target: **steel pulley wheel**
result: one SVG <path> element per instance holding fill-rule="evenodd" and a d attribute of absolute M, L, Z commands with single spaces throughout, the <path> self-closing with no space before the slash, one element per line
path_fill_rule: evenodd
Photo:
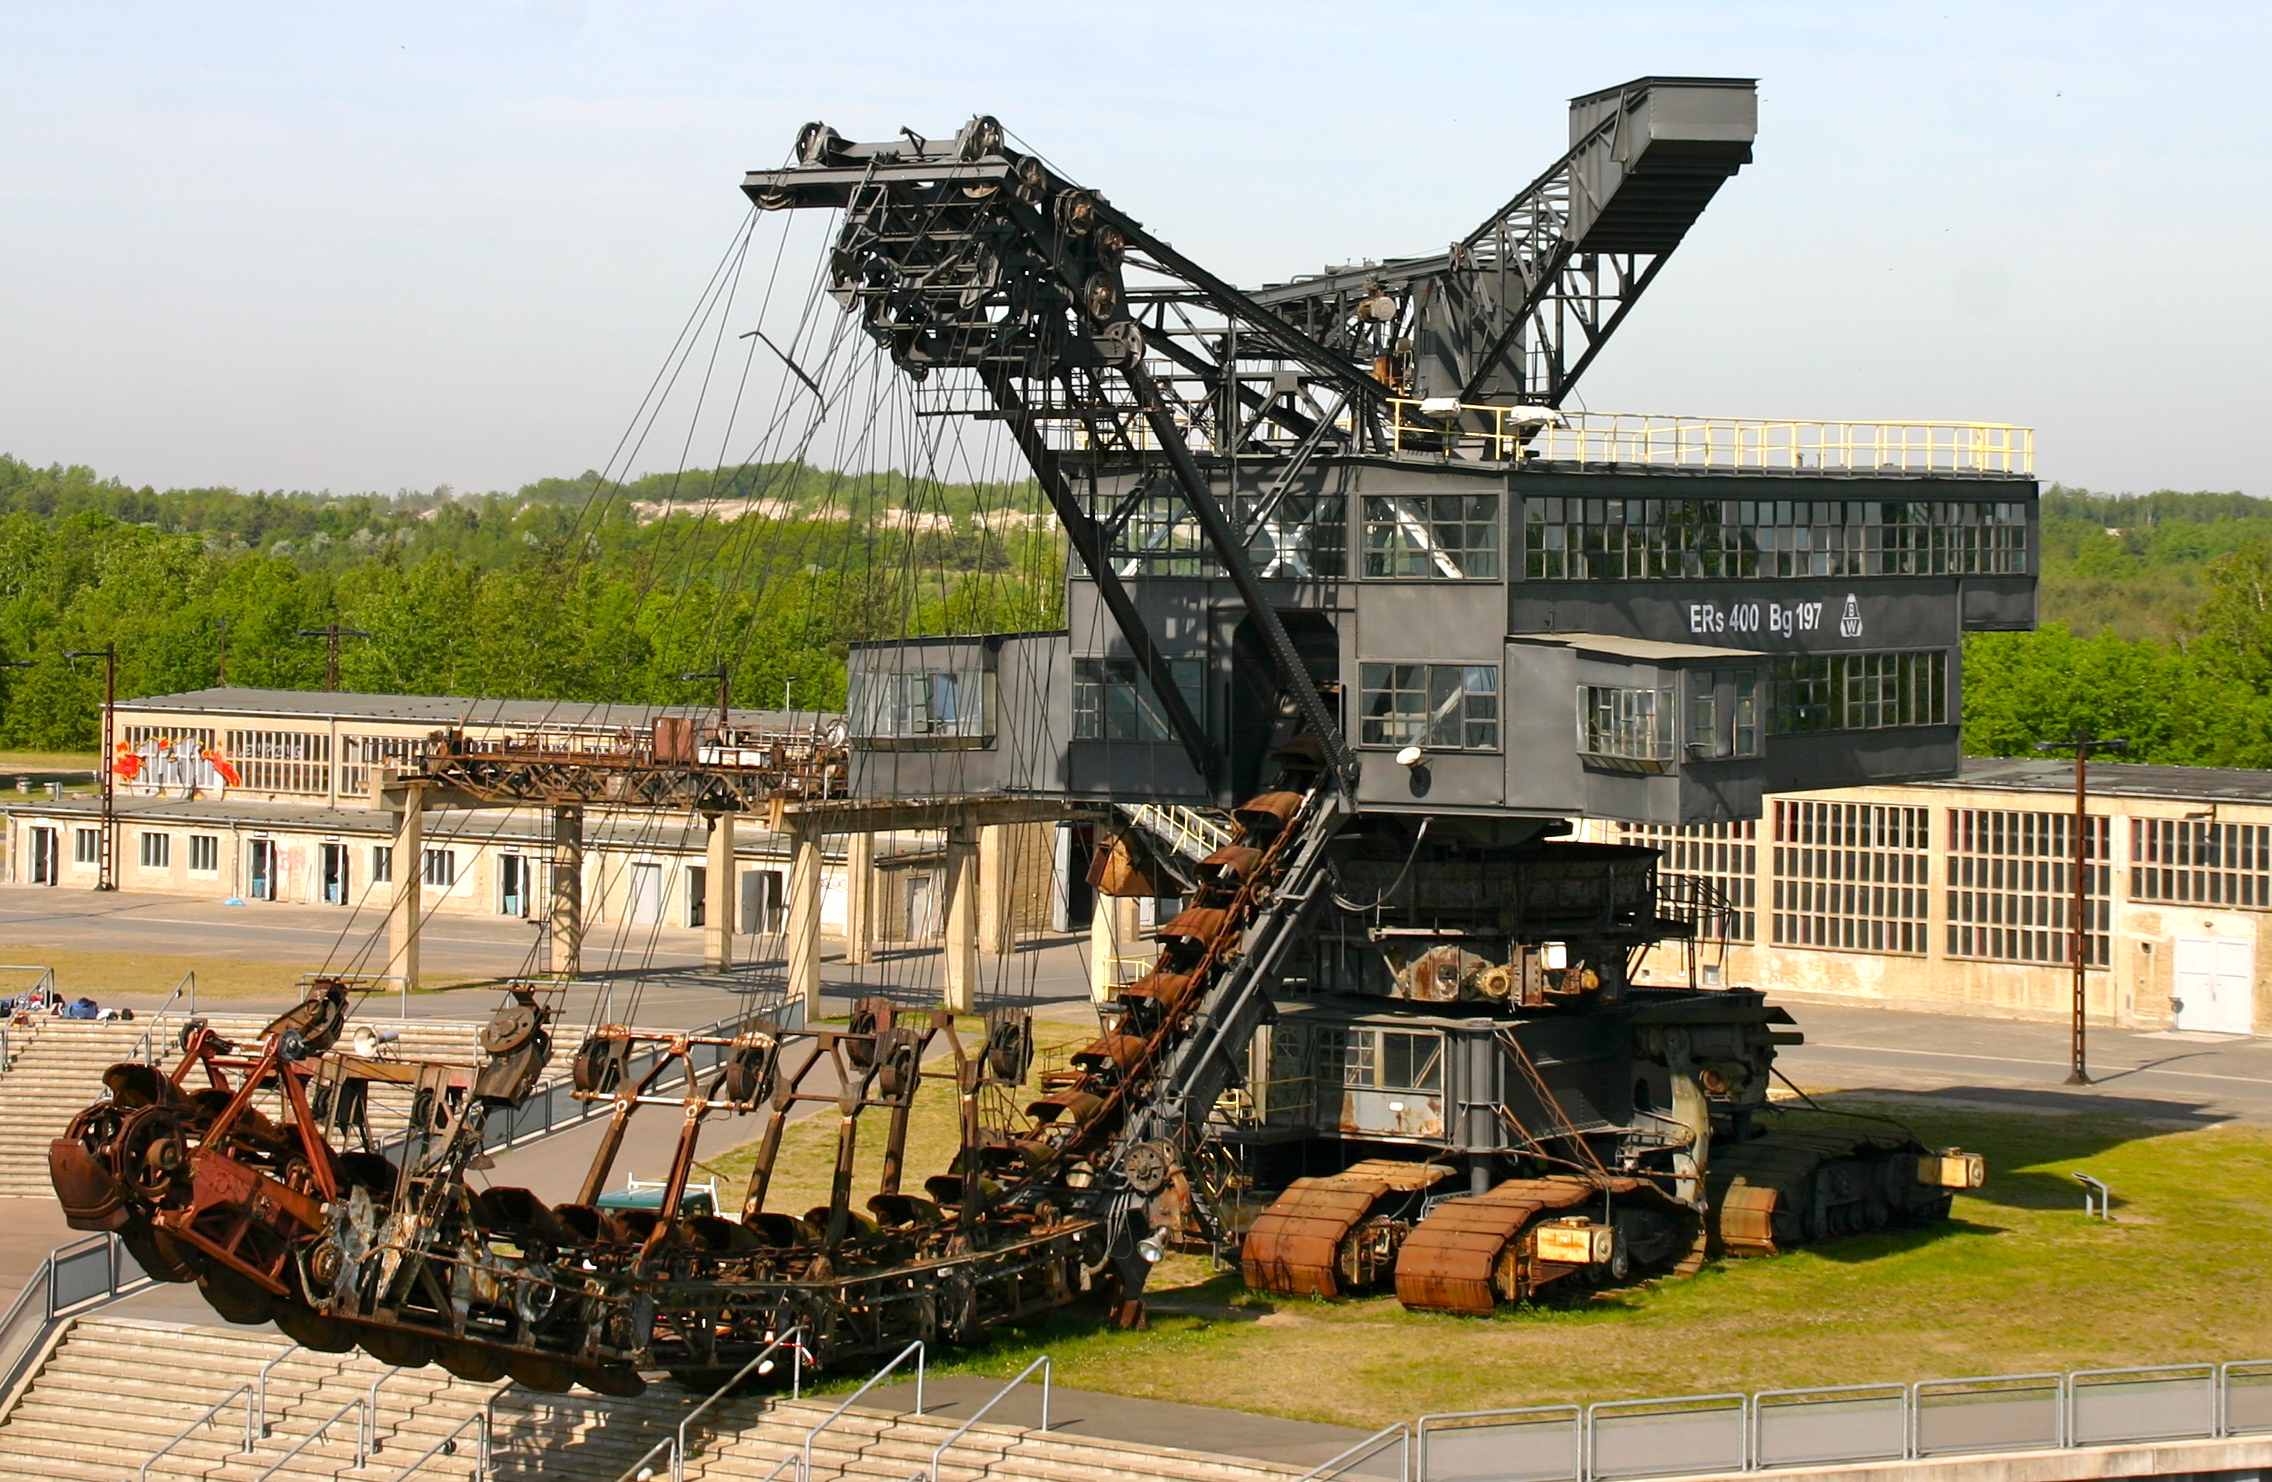
<path fill-rule="evenodd" d="M 1029 155 L 1018 162 L 1012 173 L 1012 189 L 1019 199 L 1029 204 L 1038 203 L 1047 189 L 1048 173 L 1039 160 Z"/>
<path fill-rule="evenodd" d="M 1124 232 L 1116 225 L 1105 223 L 1097 228 L 1095 238 L 1096 257 L 1100 266 L 1107 271 L 1119 269 L 1125 259 L 1126 241 Z"/>
<path fill-rule="evenodd" d="M 1162 1143 L 1144 1142 L 1129 1147 L 1123 1155 L 1120 1164 L 1121 1173 L 1136 1192 L 1148 1197 L 1158 1193 L 1167 1186 L 1173 1175 L 1176 1161 L 1172 1151 Z"/>
<path fill-rule="evenodd" d="M 539 1027 L 540 1015 L 533 1005 L 513 1001 L 500 1007 L 480 1033 L 481 1047 L 492 1055 L 501 1055 L 511 1052 L 526 1043 Z"/>
<path fill-rule="evenodd" d="M 913 1095 L 920 1082 L 919 1037 L 910 1028 L 895 1026 L 879 1036 L 875 1044 L 876 1068 L 876 1085 L 881 1095 L 890 1100 L 901 1100 Z"/>
<path fill-rule="evenodd" d="M 187 1180 L 188 1152 L 178 1116 L 171 1109 L 155 1106 L 142 1108 L 126 1117 L 112 1145 L 112 1166 L 115 1176 L 138 1198 L 153 1203 L 163 1202 Z"/>
<path fill-rule="evenodd" d="M 1024 1010 L 1012 1008 L 998 1008 L 988 1012 L 983 1067 L 988 1078 L 1000 1084 L 1015 1086 L 1023 1083 L 1030 1068 L 1034 1051 L 1030 1014 Z"/>
<path fill-rule="evenodd" d="M 729 1100 L 740 1105 L 753 1105 L 769 1099 L 773 1092 L 779 1043 L 768 1038 L 737 1044 L 729 1051 L 723 1088 Z"/>
<path fill-rule="evenodd" d="M 613 1093 L 622 1083 L 628 1064 L 630 1045 L 628 1040 L 614 1036 L 598 1035 L 587 1039 L 577 1052 L 572 1067 L 572 1083 L 579 1092 L 603 1095 Z"/>
<path fill-rule="evenodd" d="M 882 1037 L 892 1029 L 896 1021 L 896 1008 L 889 999 L 869 997 L 858 1001 L 849 1019 L 846 1034 L 860 1037 L 848 1039 L 845 1043 L 846 1057 L 853 1066 L 865 1070 L 875 1063 Z M 866 1036 L 876 1036 L 872 1041 Z"/>
<path fill-rule="evenodd" d="M 1102 323 L 1110 319 L 1119 302 L 1119 290 L 1110 277 L 1102 273 L 1091 274 L 1083 285 L 1080 296 L 1081 308 L 1093 320 Z"/>

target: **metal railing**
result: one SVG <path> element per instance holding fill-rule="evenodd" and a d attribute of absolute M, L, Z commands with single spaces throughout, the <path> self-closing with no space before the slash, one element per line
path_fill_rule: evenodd
<path fill-rule="evenodd" d="M 477 1428 L 478 1447 L 473 1475 L 477 1482 L 488 1482 L 492 1472 L 493 1456 L 489 1415 L 486 1409 L 470 1415 L 395 1475 L 390 1482 L 403 1482 L 437 1456 L 452 1456 L 456 1455 L 458 1438 L 469 1428 Z"/>
<path fill-rule="evenodd" d="M 1398 1452 L 1397 1482 L 1411 1482 L 1413 1453 L 1411 1427 L 1399 1422 L 1374 1433 L 1301 1475 L 1297 1482 L 1326 1482 L 1349 1475 L 1353 1468 L 1395 1445 Z"/>
<path fill-rule="evenodd" d="M 254 1418 L 252 1404 L 252 1385 L 242 1383 L 213 1405 L 176 1435 L 145 1458 L 137 1472 L 137 1482 L 147 1482 L 152 1466 L 203 1426 L 209 1426 L 222 1410 L 241 1396 L 247 1400 L 242 1444 L 237 1455 L 250 1455 L 254 1448 Z"/>
<path fill-rule="evenodd" d="M 294 1340 L 263 1364 L 254 1381 L 255 1396 L 254 1415 L 258 1435 L 265 1438 L 272 1432 L 267 1417 L 267 1396 L 270 1377 L 276 1368 L 301 1350 L 301 1345 Z"/>
<path fill-rule="evenodd" d="M 55 974 L 53 968 L 40 965 L 0 963 L 0 972 L 31 972 L 39 974 L 32 988 L 22 994 L 12 995 L 17 1001 L 31 993 L 39 993 L 45 998 L 52 998 L 55 986 Z M 0 1017 L 0 1074 L 4 1074 L 12 1067 L 14 1046 L 11 1041 L 5 1019 Z"/>
<path fill-rule="evenodd" d="M 1140 803 L 1122 808 L 1131 824 L 1158 837 L 1177 853 L 1194 861 L 1203 859 L 1229 843 L 1235 833 L 1229 825 L 1200 810 L 1173 804 Z"/>
<path fill-rule="evenodd" d="M 1704 471 L 1875 474 L 1886 472 L 2025 476 L 2033 471 L 2033 428 L 1986 422 L 1881 420 L 1821 421 L 1581 412 L 1545 408 L 1471 405 L 1443 399 L 1389 401 L 1391 448 L 1403 453 L 1464 454 L 1489 461 L 1550 463 L 1578 467 L 1659 467 Z"/>
<path fill-rule="evenodd" d="M 62 1321 L 155 1284 L 127 1255 L 116 1236 L 108 1232 L 92 1235 L 56 1248 L 34 1271 L 0 1320 L 0 1398 L 12 1394 Z"/>
<path fill-rule="evenodd" d="M 2029 1450 L 2042 1450 L 2272 1433 L 2272 1359 L 2049 1373 L 2017 1374 L 1500 1409 L 1422 1415 L 1413 1425 L 1414 1482 L 1628 1482 L 1632 1479 Z"/>
<path fill-rule="evenodd" d="M 803 1354 L 802 1329 L 792 1329 L 774 1339 L 720 1387 L 682 1418 L 673 1434 L 656 1443 L 627 1467 L 618 1482 L 645 1482 L 654 1475 L 648 1464 L 668 1449 L 670 1482 L 683 1482 L 685 1465 L 690 1452 L 686 1433 L 695 1420 L 721 1402 L 732 1391 L 742 1384 L 752 1372 L 770 1373 L 774 1367 L 772 1356 L 786 1347 L 792 1355 L 792 1398 L 800 1396 Z"/>
<path fill-rule="evenodd" d="M 384 1384 L 404 1371 L 401 1366 L 391 1366 L 374 1378 L 366 1392 L 366 1405 L 363 1416 L 362 1435 L 362 1449 L 366 1458 L 380 1449 L 377 1433 L 379 1391 Z"/>
<path fill-rule="evenodd" d="M 369 1420 L 367 1400 L 362 1395 L 349 1400 L 256 1477 L 253 1482 L 265 1482 L 328 1432 L 330 1428 L 351 1411 L 359 1412 L 355 1433 L 356 1467 L 360 1468 L 368 1462 L 368 1452 L 364 1443 Z"/>
<path fill-rule="evenodd" d="M 896 1370 L 912 1354 L 916 1360 L 916 1401 L 912 1413 L 920 1417 L 924 1412 L 924 1386 L 926 1370 L 926 1346 L 919 1339 L 904 1348 L 848 1397 L 832 1412 L 808 1431 L 796 1456 L 798 1482 L 811 1482 L 813 1449 L 819 1435 L 840 1419 L 855 1402 Z"/>
<path fill-rule="evenodd" d="M 926 1473 L 915 1473 L 910 1481 L 927 1476 L 928 1482 L 938 1482 L 942 1457 L 988 1413 L 1022 1384 L 1038 1367 L 1043 1373 L 1040 1430 L 1045 1433 L 1050 1429 L 1049 1411 L 1054 1362 L 1045 1354 L 1031 1362 L 973 1414 L 934 1450 Z"/>

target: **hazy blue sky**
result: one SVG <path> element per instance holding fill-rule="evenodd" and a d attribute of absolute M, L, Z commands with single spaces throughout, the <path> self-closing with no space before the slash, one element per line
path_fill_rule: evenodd
<path fill-rule="evenodd" d="M 741 170 L 780 162 L 798 124 L 821 117 L 852 137 L 944 132 L 983 110 L 1228 278 L 1256 282 L 1338 260 L 1440 249 L 1561 151 L 1566 97 L 1651 72 L 1758 76 L 1763 100 L 1756 162 L 1728 185 L 1581 388 L 1591 408 L 1798 417 L 1966 418 L 2035 424 L 2043 475 L 2097 488 L 2216 487 L 2272 494 L 2258 467 L 2271 314 L 2266 6 L 2193 4 L 1236 4 L 505 4 L 0 4 L 0 449 L 34 461 L 84 462 L 137 482 L 319 488 L 499 487 L 601 464 L 742 212 Z"/>

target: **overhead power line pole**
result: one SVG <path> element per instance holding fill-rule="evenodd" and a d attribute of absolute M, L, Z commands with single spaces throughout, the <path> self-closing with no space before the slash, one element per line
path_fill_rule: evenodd
<path fill-rule="evenodd" d="M 118 846 L 115 809 L 116 757 L 115 730 L 116 666 L 116 647 L 113 641 L 99 650 L 67 651 L 65 657 L 69 659 L 100 657 L 104 660 L 104 698 L 102 718 L 102 751 L 99 770 L 102 798 L 97 891 L 115 891 L 118 887 Z"/>
<path fill-rule="evenodd" d="M 2069 740 L 2036 743 L 2036 751 L 2074 750 L 2074 801 L 2072 891 L 2068 929 L 2070 963 L 2072 967 L 2071 1068 L 2066 1085 L 2092 1085 L 2086 1066 L 2086 974 L 2090 928 L 2087 896 L 2090 830 L 2087 809 L 2087 760 L 2093 751 L 2126 752 L 2128 744 L 2124 738 L 2095 738 L 2087 727 L 2078 727 Z"/>
<path fill-rule="evenodd" d="M 326 692 L 337 692 L 340 688 L 339 677 L 340 643 L 345 638 L 370 638 L 368 631 L 341 628 L 336 622 L 321 628 L 305 628 L 297 630 L 298 636 L 325 638 L 327 646 L 326 675 L 325 688 Z"/>

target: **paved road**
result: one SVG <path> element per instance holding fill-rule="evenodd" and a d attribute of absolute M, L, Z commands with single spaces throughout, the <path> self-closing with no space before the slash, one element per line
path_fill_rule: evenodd
<path fill-rule="evenodd" d="M 1780 1055 L 1780 1068 L 1803 1087 L 1826 1089 L 1875 1089 L 1935 1093 L 1979 1102 L 2055 1110 L 2097 1110 L 2193 1125 L 2233 1119 L 2272 1123 L 2272 1041 L 2255 1038 L 2091 1028 L 2086 1035 L 2092 1086 L 2068 1087 L 2069 1047 L 2067 1026 L 1793 1002 L 1787 1004 L 1809 1041 Z"/>

